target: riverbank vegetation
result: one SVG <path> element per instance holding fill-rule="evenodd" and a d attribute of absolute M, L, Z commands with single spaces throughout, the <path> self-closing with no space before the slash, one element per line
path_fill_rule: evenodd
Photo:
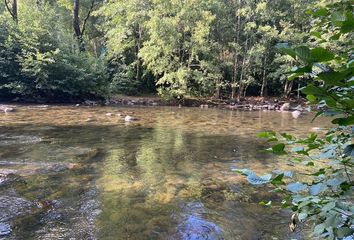
<path fill-rule="evenodd" d="M 56 1 L 40 0 L 4 0 L 0 4 L 0 99 L 7 100 L 66 102 L 88 99 L 107 99 L 114 94 L 124 94 L 131 95 L 155 93 L 168 98 L 209 97 L 239 100 L 245 96 L 291 96 L 310 76 L 293 75 L 290 82 L 285 74 L 295 66 L 295 62 L 291 57 L 283 55 L 276 49 L 276 44 L 285 43 L 295 46 L 320 41 L 317 31 L 312 31 L 314 23 L 309 12 L 318 10 L 330 1 L 286 0 L 277 1 L 215 0 L 199 0 L 177 1 L 147 0 L 110 1 L 88 0 L 60 0 Z M 326 47 L 340 50 L 341 44 Z"/>

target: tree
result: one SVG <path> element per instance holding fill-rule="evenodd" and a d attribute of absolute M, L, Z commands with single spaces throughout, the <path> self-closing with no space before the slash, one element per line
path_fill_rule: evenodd
<path fill-rule="evenodd" d="M 210 26 L 215 17 L 209 10 L 208 1 L 193 0 L 183 1 L 183 5 L 180 1 L 167 1 L 155 0 L 151 11 L 149 11 L 149 19 L 146 23 L 146 26 L 149 38 L 144 44 L 139 55 L 144 61 L 145 66 L 156 76 L 160 94 L 167 94 L 174 97 L 182 97 L 198 94 L 202 95 L 210 92 L 214 87 L 215 81 L 220 77 L 218 72 L 214 69 L 210 60 L 211 48 L 213 44 L 209 38 L 210 30 Z"/>
<path fill-rule="evenodd" d="M 143 65 L 142 60 L 139 54 L 144 42 L 147 40 L 147 32 L 145 24 L 149 18 L 148 13 L 151 8 L 151 2 L 148 0 L 128 0 L 130 1 L 115 0 L 104 4 L 100 9 L 95 12 L 95 15 L 104 17 L 105 21 L 101 26 L 105 34 L 107 40 L 108 56 L 110 60 L 113 74 L 114 92 L 123 93 L 131 93 L 139 91 L 143 91 L 148 87 L 151 77 L 149 73 Z"/>
<path fill-rule="evenodd" d="M 86 16 L 83 21 L 82 26 L 80 26 L 79 12 L 80 10 L 80 0 L 74 0 L 73 3 L 73 26 L 74 32 L 78 42 L 80 51 L 85 51 L 85 47 L 83 39 L 83 34 L 84 34 L 87 21 L 89 18 L 92 12 L 95 5 L 95 0 L 91 0 L 91 4 L 88 11 Z"/>

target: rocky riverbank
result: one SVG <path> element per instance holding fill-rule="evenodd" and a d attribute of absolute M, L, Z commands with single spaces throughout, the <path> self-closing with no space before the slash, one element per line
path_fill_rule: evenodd
<path fill-rule="evenodd" d="M 136 97 L 120 96 L 116 96 L 105 102 L 104 103 L 92 101 L 84 101 L 81 105 L 98 105 L 102 104 L 107 105 L 130 106 L 178 106 L 208 108 L 217 108 L 235 110 L 243 109 L 244 110 L 272 110 L 279 111 L 310 110 L 306 104 L 306 100 L 301 98 L 299 99 L 288 99 L 273 97 L 264 98 L 262 97 L 249 97 L 243 98 L 239 101 L 233 100 L 218 99 L 206 98 L 192 98 L 180 100 L 175 99 L 173 100 L 167 100 L 156 96 L 144 97 Z M 78 103 L 77 106 L 80 106 Z"/>

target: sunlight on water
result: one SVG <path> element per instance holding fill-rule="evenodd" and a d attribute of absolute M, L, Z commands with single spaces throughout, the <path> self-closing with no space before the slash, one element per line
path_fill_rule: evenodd
<path fill-rule="evenodd" d="M 292 235 L 288 231 L 289 212 L 266 209 L 257 205 L 260 200 L 276 197 L 263 188 L 253 188 L 246 183 L 244 178 L 230 171 L 232 167 L 253 169 L 261 174 L 276 168 L 292 170 L 293 166 L 288 166 L 284 160 L 259 151 L 267 145 L 255 136 L 260 131 L 270 129 L 303 135 L 329 125 L 325 119 L 310 124 L 313 115 L 305 114 L 296 119 L 292 118 L 291 113 L 267 112 L 237 112 L 213 109 L 160 107 L 152 108 L 77 107 L 67 106 L 24 106 L 18 106 L 16 112 L 0 115 L 0 201 L 0 230 L 11 227 L 11 234 L 3 234 L 4 239 L 230 239 L 291 239 Z M 128 123 L 123 120 L 127 114 L 139 119 Z"/>

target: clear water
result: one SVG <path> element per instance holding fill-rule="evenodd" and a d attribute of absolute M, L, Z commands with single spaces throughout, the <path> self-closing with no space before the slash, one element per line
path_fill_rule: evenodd
<path fill-rule="evenodd" d="M 191 239 L 307 239 L 300 233 L 288 233 L 289 212 L 259 207 L 258 202 L 264 199 L 278 200 L 267 188 L 249 186 L 243 177 L 231 172 L 230 167 L 251 168 L 261 175 L 275 168 L 294 170 L 285 160 L 259 151 L 267 145 L 255 136 L 259 131 L 270 129 L 303 135 L 329 124 L 324 119 L 311 123 L 312 114 L 306 114 L 294 120 L 290 113 L 270 112 L 241 112 L 211 109 L 160 107 L 128 108 L 118 107 L 28 106 L 17 106 L 17 111 L 0 115 L 0 213 L 0 223 L 10 226 L 12 234 L 0 235 L 0 239 Z M 123 120 L 126 115 L 134 116 L 139 120 L 127 123 Z"/>

